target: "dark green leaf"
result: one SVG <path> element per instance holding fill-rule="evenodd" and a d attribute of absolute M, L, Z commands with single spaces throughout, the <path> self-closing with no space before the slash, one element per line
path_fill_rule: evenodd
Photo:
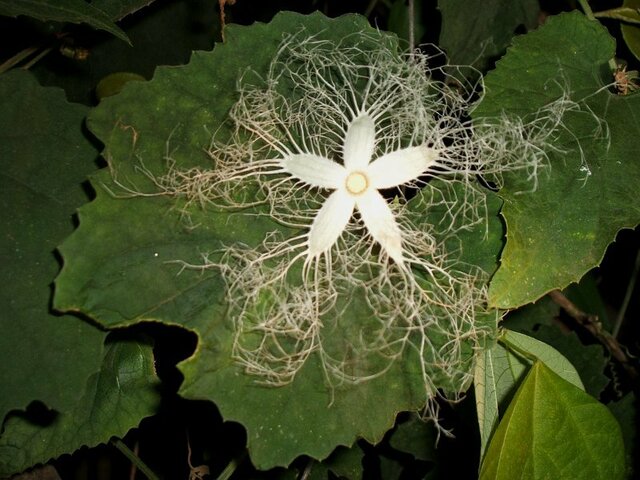
<path fill-rule="evenodd" d="M 152 347 L 139 342 L 119 340 L 107 344 L 100 370 L 89 378 L 77 393 L 81 395 L 75 405 L 61 413 L 56 414 L 48 424 L 41 425 L 21 416 L 10 416 L 5 423 L 3 434 L 0 438 L 0 476 L 18 472 L 37 463 L 45 462 L 62 454 L 71 452 L 85 445 L 94 446 L 106 442 L 113 436 L 124 436 L 128 430 L 138 425 L 141 419 L 156 412 L 159 402 Z"/>
<path fill-rule="evenodd" d="M 106 13 L 112 20 L 116 21 L 121 19 L 149 5 L 156 0 L 92 0 L 90 5 Z"/>
<path fill-rule="evenodd" d="M 84 445 L 95 445 L 115 435 L 123 435 L 144 417 L 153 413 L 157 398 L 151 349 L 148 345 L 117 341 L 104 346 L 105 333 L 74 316 L 55 315 L 50 312 L 51 283 L 59 268 L 54 252 L 56 245 L 73 230 L 71 217 L 76 207 L 87 199 L 80 184 L 88 172 L 94 170 L 95 149 L 82 133 L 82 122 L 87 111 L 85 107 L 67 103 L 62 90 L 40 87 L 30 73 L 13 71 L 0 76 L 0 95 L 4 100 L 0 106 L 0 158 L 3 192 L 0 216 L 5 229 L 0 244 L 3 267 L 0 272 L 3 285 L 0 301 L 3 313 L 0 319 L 0 361 L 5 367 L 0 370 L 0 414 L 3 420 L 9 410 L 22 411 L 32 400 L 39 400 L 45 408 L 55 410 L 48 424 L 31 423 L 27 414 L 14 412 L 8 415 L 0 439 L 0 477 L 16 473 L 39 462 L 44 462 L 63 453 L 69 453 Z"/>
<path fill-rule="evenodd" d="M 54 21 L 72 23 L 85 23 L 95 28 L 107 31 L 129 44 L 128 36 L 114 23 L 108 14 L 82 0 L 0 0 L 0 15 L 14 17 L 25 15 L 44 21 Z"/>
<path fill-rule="evenodd" d="M 503 480 L 552 478 L 556 480 L 618 480 L 624 477 L 624 449 L 619 426 L 607 408 L 579 389 L 560 378 L 541 362 L 536 362 L 519 388 L 497 429 L 488 448 L 480 473 L 480 480 Z"/>
<path fill-rule="evenodd" d="M 219 29 L 218 10 L 209 0 L 175 0 L 170 2 L 155 2 L 145 9 L 132 21 L 127 23 L 127 33 L 133 45 L 128 45 L 114 38 L 107 38 L 95 45 L 90 46 L 90 54 L 86 60 L 73 62 L 72 72 L 60 68 L 59 61 L 53 56 L 48 57 L 34 66 L 33 71 L 42 84 L 58 86 L 64 89 L 69 100 L 89 104 L 95 104 L 94 90 L 100 81 L 111 74 L 121 72 L 130 72 L 148 79 L 152 77 L 157 66 L 187 64 L 194 50 L 208 50 L 212 48 Z"/>
<path fill-rule="evenodd" d="M 524 193 L 527 188 L 516 178 L 510 178 L 500 194 L 505 201 L 503 213 L 507 227 L 507 241 L 499 269 L 491 282 L 490 303 L 503 308 L 513 308 L 535 300 L 550 290 L 561 288 L 581 278 L 585 272 L 599 263 L 607 246 L 621 228 L 636 226 L 640 218 L 640 204 L 637 200 L 637 180 L 640 176 L 640 163 L 636 161 L 636 153 L 640 148 L 640 126 L 635 112 L 640 108 L 640 96 L 619 96 L 604 88 L 601 74 L 607 70 L 607 63 L 614 53 L 613 41 L 604 28 L 578 13 L 555 16 L 537 31 L 515 39 L 513 46 L 486 79 L 486 96 L 475 113 L 475 118 L 490 117 L 503 113 L 520 116 L 535 115 L 539 109 L 566 95 L 582 105 L 581 110 L 566 114 L 563 120 L 563 129 L 554 145 L 560 151 L 548 152 L 549 166 L 540 177 L 536 192 Z"/>
<path fill-rule="evenodd" d="M 312 462 L 307 464 L 300 476 L 313 480 L 324 480 L 334 477 L 328 476 L 330 472 L 342 479 L 355 480 L 363 477 L 363 468 L 362 461 L 365 454 L 359 446 L 355 445 L 350 448 L 344 447 L 338 447 L 328 458 L 321 462 Z"/>
<path fill-rule="evenodd" d="M 448 0 L 438 0 L 438 7 L 442 16 L 442 27 L 440 35 L 440 45 L 446 52 L 451 63 L 457 65 L 471 65 L 481 71 L 490 66 L 490 62 L 502 54 L 511 41 L 519 26 L 524 26 L 527 30 L 536 27 L 540 10 L 538 0 L 492 0 L 488 1 L 476 0 L 470 1 Z"/>
<path fill-rule="evenodd" d="M 425 421 L 416 415 L 412 415 L 408 421 L 399 424 L 390 437 L 390 445 L 395 449 L 404 452 L 409 453 L 419 460 L 428 461 L 434 461 L 436 458 L 436 453 L 437 431 L 433 424 Z"/>
<path fill-rule="evenodd" d="M 2 191 L 0 218 L 3 228 L 0 244 L 0 257 L 2 261 L 0 299 L 1 310 L 0 323 L 0 361 L 5 367 L 0 370 L 0 421 L 11 410 L 25 408 L 32 400 L 39 399 L 51 408 L 64 411 L 77 401 L 87 377 L 99 369 L 104 333 L 73 316 L 57 316 L 50 312 L 51 283 L 60 268 L 54 254 L 55 247 L 73 230 L 71 218 L 77 206 L 87 200 L 80 184 L 94 167 L 95 148 L 83 137 L 81 125 L 88 108 L 67 103 L 62 90 L 41 88 L 31 75 L 23 71 L 13 71 L 0 76 L 0 156 Z"/>

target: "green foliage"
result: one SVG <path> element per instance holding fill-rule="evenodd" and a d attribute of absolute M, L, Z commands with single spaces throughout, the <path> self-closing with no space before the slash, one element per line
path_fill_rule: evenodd
<path fill-rule="evenodd" d="M 575 101 L 584 104 L 581 110 L 569 115 L 565 122 L 566 131 L 558 139 L 556 152 L 549 152 L 549 165 L 535 192 L 521 193 L 528 188 L 514 180 L 499 193 L 505 202 L 502 212 L 507 226 L 507 242 L 501 258 L 501 266 L 490 284 L 490 303 L 501 308 L 514 308 L 535 300 L 552 289 L 562 288 L 580 278 L 601 261 L 606 247 L 621 228 L 636 226 L 640 218 L 636 180 L 640 175 L 640 164 L 633 160 L 633 153 L 640 149 L 640 125 L 629 121 L 640 106 L 640 96 L 618 96 L 602 85 L 614 80 L 606 74 L 607 61 L 613 56 L 613 42 L 604 28 L 575 12 L 550 18 L 544 26 L 528 35 L 516 38 L 506 55 L 486 77 L 486 95 L 474 115 L 476 119 L 506 113 L 522 116 L 531 115 L 542 106 L 567 94 Z"/>
<path fill-rule="evenodd" d="M 438 8 L 442 17 L 442 27 L 440 35 L 440 45 L 445 51 L 451 64 L 458 65 L 470 65 L 483 72 L 490 66 L 490 62 L 496 60 L 504 51 L 509 44 L 519 26 L 529 30 L 537 25 L 539 6 L 537 0 L 492 0 L 488 1 L 476 0 L 469 1 L 449 0 L 438 0 Z"/>
<path fill-rule="evenodd" d="M 226 25 L 226 41 L 211 52 L 196 52 L 185 67 L 156 69 L 157 64 L 186 63 L 192 49 L 210 48 L 219 29 L 217 2 L 155 2 L 148 0 L 0 1 L 0 16 L 28 16 L 46 22 L 82 23 L 116 35 L 91 46 L 91 57 L 63 74 L 46 64 L 37 64 L 34 74 L 16 70 L 0 75 L 0 112 L 1 252 L 0 377 L 0 478 L 75 450 L 121 437 L 159 409 L 160 398 L 152 342 L 129 331 L 146 331 L 149 323 L 177 326 L 197 335 L 197 347 L 179 367 L 183 378 L 178 393 L 186 399 L 214 403 L 224 419 L 244 426 L 250 462 L 260 470 L 284 466 L 267 474 L 280 478 L 362 478 L 372 466 L 382 478 L 413 478 L 401 458 L 421 464 L 429 478 L 439 478 L 451 471 L 435 444 L 438 431 L 415 414 L 424 406 L 424 391 L 412 350 L 381 377 L 355 385 L 329 384 L 318 359 L 312 357 L 291 384 L 279 388 L 260 385 L 232 360 L 233 327 L 219 271 L 182 268 L 235 244 L 257 245 L 268 232 L 294 233 L 254 208 L 240 214 L 188 206 L 159 194 L 154 180 L 173 162 L 180 167 L 213 167 L 205 152 L 214 133 L 229 135 L 228 111 L 237 98 L 237 81 L 249 70 L 263 77 L 284 34 L 306 31 L 320 39 L 339 40 L 358 31 L 374 32 L 363 17 L 350 15 L 331 20 L 321 15 L 279 14 L 270 24 Z M 454 456 L 470 464 L 480 451 L 481 478 L 619 479 L 629 472 L 634 453 L 634 394 L 605 406 L 588 395 L 605 397 L 621 386 L 604 347 L 557 326 L 564 312 L 543 294 L 576 281 L 599 262 L 618 230 L 636 225 L 640 219 L 637 195 L 639 133 L 637 95 L 617 96 L 607 63 L 614 55 L 614 43 L 602 26 L 574 13 L 553 16 L 537 31 L 518 37 L 486 79 L 486 93 L 473 118 L 479 122 L 506 114 L 528 120 L 543 106 L 564 96 L 579 106 L 566 115 L 535 190 L 517 174 L 505 176 L 505 189 L 484 196 L 489 214 L 487 225 L 476 225 L 453 238 L 437 239 L 461 253 L 460 260 L 493 274 L 489 301 L 497 308 L 513 308 L 498 337 L 493 313 L 478 318 L 497 334 L 475 353 L 463 343 L 465 366 L 472 370 L 480 442 Z M 537 2 L 531 0 L 475 2 L 441 1 L 440 44 L 453 64 L 473 64 L 482 74 L 504 52 L 517 28 L 531 29 L 537 22 Z M 587 277 L 564 293 L 584 311 L 597 314 L 608 329 L 605 303 Z M 366 304 L 356 297 L 339 323 L 349 335 L 367 330 L 373 320 Z M 622 14 L 624 40 L 637 57 L 636 2 L 627 0 L 622 9 L 609 10 L 610 19 Z M 405 0 L 396 0 L 388 9 L 387 27 L 407 41 L 409 12 Z M 100 79 L 117 71 L 98 88 L 98 108 L 69 104 L 59 89 L 41 87 L 35 80 L 64 86 L 71 98 L 90 103 L 90 93 Z M 448 216 L 445 204 L 419 209 L 421 193 L 417 192 L 410 215 L 435 223 Z M 421 1 L 415 14 L 416 41 L 427 34 L 434 13 Z M 434 375 L 435 384 L 445 393 L 463 393 L 470 384 Z M 108 168 L 93 173 L 98 152 L 84 128 L 84 120 L 103 146 Z M 67 237 L 59 251 L 64 263 L 52 300 L 52 282 L 60 267 L 55 248 Z M 82 185 L 88 175 L 96 197 L 88 204 Z M 393 35 L 377 32 L 381 43 L 403 46 Z M 121 30 L 114 22 L 136 12 L 135 20 Z M 449 199 L 465 195 L 458 187 L 446 189 Z M 227 23 L 240 10 L 228 9 Z M 195 459 L 201 446 L 191 442 Z M 365 448 L 363 440 L 379 446 Z"/>
<path fill-rule="evenodd" d="M 566 381 L 579 388 L 584 390 L 580 377 L 571 363 L 560 353 L 548 345 L 532 337 L 508 330 L 503 330 L 498 343 L 491 348 L 485 350 L 478 356 L 474 381 L 476 404 L 481 441 L 481 456 L 484 455 L 485 449 L 497 426 L 500 410 L 504 410 L 515 389 L 520 383 L 527 369 L 529 362 L 535 359 L 542 362 L 555 373 Z"/>
<path fill-rule="evenodd" d="M 30 73 L 16 71 L 0 76 L 0 97 L 15 99 L 0 105 L 0 160 L 3 189 L 1 219 L 6 228 L 0 242 L 3 261 L 0 326 L 0 363 L 11 368 L 0 369 L 0 418 L 7 418 L 0 440 L 0 478 L 83 446 L 107 442 L 112 435 L 122 435 L 146 416 L 154 413 L 158 400 L 151 347 L 124 339 L 105 342 L 106 334 L 74 316 L 54 314 L 50 309 L 51 283 L 59 268 L 53 252 L 57 244 L 74 229 L 71 218 L 75 208 L 86 200 L 81 184 L 87 174 L 95 169 L 93 160 L 97 153 L 81 130 L 82 119 L 88 111 L 86 107 L 67 103 L 61 90 L 41 88 Z M 43 424 L 37 423 L 27 415 L 6 415 L 11 411 L 24 410 L 33 400 L 39 400 L 53 417 Z"/>
<path fill-rule="evenodd" d="M 200 253 L 214 252 L 231 243 L 258 244 L 267 232 L 284 228 L 266 218 L 190 208 L 189 219 L 198 229 L 184 223 L 172 200 L 160 197 L 115 198 L 107 192 L 127 197 L 125 188 L 151 193 L 155 187 L 139 170 L 142 166 L 157 175 L 166 171 L 165 149 L 180 166 L 209 165 L 203 150 L 210 140 L 210 133 L 201 126 L 220 126 L 235 98 L 234 87 L 239 74 L 249 67 L 259 73 L 265 70 L 283 35 L 298 23 L 297 17 L 281 14 L 270 24 L 245 28 L 230 26 L 226 34 L 228 43 L 209 53 L 198 53 L 186 68 L 159 71 L 152 82 L 129 86 L 116 98 L 108 99 L 91 115 L 89 126 L 106 144 L 105 156 L 109 160 L 116 184 L 106 171 L 91 180 L 97 191 L 96 201 L 80 209 L 80 228 L 61 248 L 66 267 L 57 281 L 55 304 L 61 310 L 76 308 L 111 328 L 151 320 L 181 325 L 199 333 L 199 349 L 181 368 L 186 377 L 180 393 L 188 398 L 213 399 L 225 418 L 241 422 L 248 429 L 248 445 L 253 463 L 261 469 L 287 464 L 303 453 L 322 460 L 338 445 L 351 445 L 359 436 L 377 443 L 392 424 L 396 411 L 418 409 L 424 400 L 420 388 L 420 374 L 412 365 L 412 353 L 383 376 L 361 384 L 326 387 L 326 374 L 315 359 L 309 362 L 291 384 L 276 389 L 257 385 L 253 377 L 243 374 L 231 357 L 233 333 L 223 300 L 224 286 L 216 271 L 182 271 L 178 260 L 198 264 Z M 464 234 L 466 260 L 493 270 L 500 245 L 501 227 L 496 215 L 500 202 L 492 195 L 488 201 L 493 213 L 491 234 L 487 239 L 472 230 Z M 308 33 L 334 38 L 369 27 L 358 17 L 346 17 L 331 21 L 317 14 L 303 19 Z M 371 319 L 363 302 L 354 301 L 344 315 L 354 330 L 367 329 Z M 453 393 L 467 388 L 442 377 L 434 377 L 435 383 Z M 435 220 L 441 215 L 436 207 L 429 213 Z M 158 287 L 151 290 L 146 287 L 152 280 Z M 387 393 L 382 398 L 375 393 L 383 389 Z"/>
<path fill-rule="evenodd" d="M 397 450 L 409 453 L 417 459 L 425 461 L 432 461 L 436 459 L 435 447 L 437 439 L 437 431 L 433 425 L 425 422 L 417 416 L 413 415 L 408 421 L 399 424 L 390 439 L 390 446 Z"/>
<path fill-rule="evenodd" d="M 480 480 L 533 479 L 551 478 L 558 479 L 622 479 L 624 475 L 624 449 L 619 426 L 607 408 L 578 388 L 561 378 L 541 362 L 536 361 L 516 393 L 497 429 L 487 450 L 480 473 Z"/>
<path fill-rule="evenodd" d="M 134 13 L 140 9 L 152 4 L 155 0 L 92 0 L 91 5 L 95 8 L 99 9 L 106 13 L 110 18 L 116 21 L 121 19 L 128 15 Z"/>
<path fill-rule="evenodd" d="M 83 0 L 0 0 L 0 15 L 15 17 L 21 15 L 29 16 L 44 21 L 53 21 L 71 23 L 85 23 L 95 28 L 104 30 L 129 43 L 127 35 L 112 21 L 112 17 L 92 4 L 88 4 Z"/>
<path fill-rule="evenodd" d="M 107 343 L 99 370 L 88 378 L 84 385 L 78 386 L 76 402 L 44 423 L 37 423 L 20 416 L 10 416 L 4 425 L 4 431 L 0 439 L 0 476 L 13 474 L 37 463 L 44 462 L 84 446 L 94 446 L 106 442 L 113 436 L 124 436 L 128 430 L 138 425 L 141 419 L 157 411 L 159 401 L 151 346 L 136 341 L 116 340 Z"/>
<path fill-rule="evenodd" d="M 600 395 L 609 381 L 603 373 L 607 362 L 603 347 L 599 345 L 584 345 L 578 338 L 575 332 L 562 332 L 553 321 L 561 315 L 559 306 L 548 298 L 544 298 L 533 304 L 529 305 L 510 315 L 504 326 L 532 336 L 560 351 L 568 359 L 578 372 L 587 392 L 595 397 Z M 573 289 L 570 298 L 575 299 L 579 296 L 579 289 Z M 585 311 L 591 312 L 595 310 L 586 308 Z M 578 288 L 584 288 L 581 284 Z"/>
<path fill-rule="evenodd" d="M 0 390 L 12 393 L 0 395 L 0 418 L 4 417 L 10 410 L 25 408 L 33 399 L 39 399 L 52 408 L 64 410 L 75 402 L 87 377 L 99 368 L 105 334 L 72 316 L 55 316 L 48 309 L 51 292 L 50 284 L 60 268 L 53 254 L 55 248 L 73 229 L 71 218 L 75 208 L 86 199 L 81 187 L 87 173 L 95 169 L 93 159 L 97 153 L 81 134 L 80 123 L 88 111 L 86 107 L 68 104 L 61 91 L 41 88 L 29 73 L 11 72 L 0 77 L 0 97 L 16 101 L 0 103 L 0 156 L 2 192 L 0 216 L 4 229 L 0 241 L 3 267 L 0 272 L 3 287 L 0 291 L 2 314 L 0 318 L 0 347 L 1 363 L 13 367 L 0 369 Z"/>

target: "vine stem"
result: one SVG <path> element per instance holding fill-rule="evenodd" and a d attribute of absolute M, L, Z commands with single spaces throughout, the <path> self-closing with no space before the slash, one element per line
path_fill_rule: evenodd
<path fill-rule="evenodd" d="M 623 366 L 631 378 L 638 378 L 638 372 L 630 362 L 621 345 L 614 336 L 602 328 L 602 325 L 597 316 L 588 314 L 582 311 L 559 290 L 555 290 L 549 293 L 550 298 L 578 323 L 586 329 L 606 347 L 614 358 Z"/>
<path fill-rule="evenodd" d="M 160 480 L 158 476 L 124 443 L 121 439 L 114 439 L 111 443 L 124 455 L 150 480 Z"/>
<path fill-rule="evenodd" d="M 409 0 L 408 5 L 409 13 L 408 11 L 409 27 L 409 51 L 412 56 L 414 51 L 415 45 L 415 0 Z"/>
<path fill-rule="evenodd" d="M 243 460 L 246 455 L 246 451 L 239 456 L 239 457 L 232 459 L 229 463 L 216 479 L 218 480 L 228 480 L 233 474 Z"/>
<path fill-rule="evenodd" d="M 593 12 L 587 0 L 578 0 L 578 1 L 586 16 L 591 20 L 598 22 L 598 21 Z M 618 65 L 615 58 L 611 58 L 608 63 L 610 68 L 612 72 L 616 72 L 618 69 Z"/>

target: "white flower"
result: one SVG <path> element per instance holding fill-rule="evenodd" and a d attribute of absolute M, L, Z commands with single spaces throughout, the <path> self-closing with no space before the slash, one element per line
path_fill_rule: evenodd
<path fill-rule="evenodd" d="M 474 128 L 469 121 L 473 92 L 452 89 L 431 77 L 445 73 L 428 69 L 426 57 L 416 54 L 404 59 L 384 35 L 357 33 L 337 43 L 304 37 L 302 33 L 284 41 L 263 80 L 249 72 L 239 82 L 239 98 L 229 114 L 230 128 L 214 138 L 209 152 L 214 164 L 211 169 L 172 170 L 158 182 L 165 194 L 184 196 L 190 204 L 237 210 L 238 214 L 267 216 L 279 224 L 257 247 L 235 244 L 205 257 L 203 264 L 190 267 L 219 269 L 228 286 L 227 298 L 235 332 L 233 355 L 246 371 L 272 386 L 290 382 L 314 354 L 330 384 L 334 378 L 355 383 L 382 374 L 396 362 L 411 359 L 418 365 L 405 367 L 420 375 L 428 398 L 439 388 L 459 390 L 470 381 L 473 352 L 496 330 L 497 313 L 485 310 L 487 272 L 460 261 L 461 247 L 457 234 L 486 224 L 486 192 L 476 179 L 481 175 L 499 186 L 503 172 L 523 170 L 534 180 L 544 160 L 546 144 L 561 121 L 560 107 L 528 123 L 504 118 Z M 405 186 L 416 195 L 414 199 L 388 202 L 384 195 Z"/>
<path fill-rule="evenodd" d="M 334 190 L 318 212 L 309 229 L 308 255 L 315 258 L 327 252 L 336 243 L 352 216 L 355 207 L 358 211 L 367 230 L 388 256 L 401 266 L 405 264 L 401 231 L 388 204 L 378 190 L 398 187 L 416 180 L 436 163 L 437 151 L 424 145 L 402 148 L 383 155 L 372 162 L 375 149 L 375 122 L 366 112 L 354 119 L 347 128 L 342 151 L 343 166 L 326 157 L 310 154 L 295 154 L 283 158 L 280 163 L 282 171 L 310 186 Z"/>

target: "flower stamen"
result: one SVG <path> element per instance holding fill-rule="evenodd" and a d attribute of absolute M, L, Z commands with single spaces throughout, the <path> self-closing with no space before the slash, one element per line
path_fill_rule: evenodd
<path fill-rule="evenodd" d="M 357 195 L 361 194 L 366 191 L 369 185 L 369 181 L 366 175 L 362 172 L 357 171 L 349 174 L 346 180 L 345 185 L 348 192 L 353 195 Z"/>

